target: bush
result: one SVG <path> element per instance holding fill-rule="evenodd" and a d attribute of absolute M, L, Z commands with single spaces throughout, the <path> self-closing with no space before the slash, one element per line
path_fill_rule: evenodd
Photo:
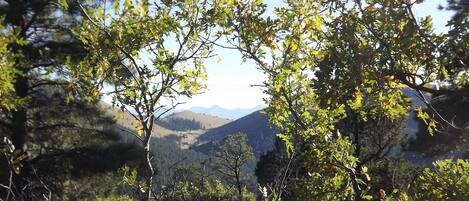
<path fill-rule="evenodd" d="M 436 161 L 433 168 L 425 168 L 421 176 L 419 176 L 416 182 L 419 189 L 421 189 L 420 191 L 415 193 L 415 200 L 469 200 L 469 161 L 460 159 L 455 161 L 449 160 L 444 160 Z"/>

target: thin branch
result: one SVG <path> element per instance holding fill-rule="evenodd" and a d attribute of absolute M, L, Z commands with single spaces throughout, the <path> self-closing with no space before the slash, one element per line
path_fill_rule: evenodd
<path fill-rule="evenodd" d="M 433 106 L 426 98 L 423 93 L 419 90 L 417 90 L 419 97 L 427 106 L 427 107 L 431 109 L 433 113 L 435 113 L 439 119 L 449 126 L 457 130 L 461 131 L 465 131 L 466 129 L 458 126 L 453 123 L 450 122 L 440 114 L 437 109 L 433 107 Z"/>
<path fill-rule="evenodd" d="M 64 81 L 64 82 L 48 80 L 43 80 L 45 81 L 38 82 L 33 84 L 28 87 L 28 90 L 32 90 L 37 87 L 53 85 L 60 85 L 65 86 L 63 85 L 68 85 L 69 83 Z"/>
<path fill-rule="evenodd" d="M 299 115 L 293 107 L 293 102 L 289 97 L 287 94 L 285 89 L 283 88 L 285 87 L 281 87 L 281 91 L 284 98 L 286 99 L 288 106 L 289 111 L 290 111 L 295 119 L 295 122 L 300 126 L 302 130 L 307 130 L 307 126 L 306 125 L 300 117 Z"/>
<path fill-rule="evenodd" d="M 79 1 L 77 1 L 77 3 L 79 6 L 81 11 L 90 22 L 101 31 L 105 33 L 111 41 L 114 41 L 114 39 L 111 34 L 99 26 L 89 15 Z M 135 67 L 139 74 L 142 73 L 138 70 L 138 66 L 139 66 L 136 61 L 132 56 L 131 54 L 124 50 L 124 48 L 119 45 L 115 43 L 112 44 L 127 57 L 132 63 Z M 132 73 L 131 69 L 129 69 L 127 68 L 132 77 L 134 77 L 134 78 L 138 85 L 140 85 L 139 81 L 136 76 Z"/>

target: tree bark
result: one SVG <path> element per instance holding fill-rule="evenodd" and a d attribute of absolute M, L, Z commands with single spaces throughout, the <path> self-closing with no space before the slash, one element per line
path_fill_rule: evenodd
<path fill-rule="evenodd" d="M 361 120 L 359 116 L 360 114 L 354 111 L 352 111 L 353 119 L 353 132 L 355 144 L 355 152 L 354 154 L 356 158 L 360 159 L 361 152 L 360 135 L 362 135 L 363 127 Z M 361 164 L 360 160 L 359 160 L 356 165 L 355 170 L 356 171 L 352 178 L 353 178 L 353 186 L 355 193 L 355 201 L 361 201 L 362 191 L 357 181 L 361 173 L 360 172 L 362 168 L 362 164 Z"/>
<path fill-rule="evenodd" d="M 27 127 L 26 129 L 27 117 L 27 112 L 25 107 L 19 107 L 17 110 L 12 112 L 12 116 L 11 120 L 12 124 L 11 126 L 12 134 L 12 142 L 16 150 L 21 150 L 21 153 L 26 153 L 27 149 L 26 145 Z M 15 91 L 18 98 L 27 98 L 27 77 L 22 75 L 21 75 L 16 78 L 14 86 Z"/>
<path fill-rule="evenodd" d="M 149 174 L 146 179 L 147 185 L 147 190 L 145 193 L 145 199 L 146 201 L 150 201 L 152 197 L 152 189 L 153 185 L 152 184 L 154 172 L 154 170 L 153 166 L 151 162 L 152 157 L 151 146 L 151 130 L 146 126 L 146 122 L 141 124 L 145 125 L 143 126 L 144 132 L 144 136 L 146 136 L 144 141 L 146 161 L 146 165 L 149 171 Z"/>
<path fill-rule="evenodd" d="M 236 182 L 238 193 L 238 201 L 242 201 L 242 188 L 240 180 L 240 171 L 238 171 L 235 173 L 236 177 Z"/>
<path fill-rule="evenodd" d="M 19 108 L 11 113 L 11 139 L 16 151 L 20 150 L 19 151 L 20 155 L 26 156 L 24 160 L 21 161 L 20 168 L 20 173 L 14 176 L 13 180 L 18 193 L 22 191 L 20 190 L 26 185 L 25 178 L 29 177 L 29 167 L 27 162 L 28 150 L 26 141 L 28 136 L 27 125 L 27 107 L 19 107 Z M 17 97 L 21 99 L 27 98 L 28 94 L 28 80 L 27 73 L 23 68 L 22 75 L 18 75 L 15 81 L 14 86 L 15 92 Z"/>

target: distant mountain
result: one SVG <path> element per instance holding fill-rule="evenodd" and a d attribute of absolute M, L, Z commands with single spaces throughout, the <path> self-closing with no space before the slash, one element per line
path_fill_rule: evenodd
<path fill-rule="evenodd" d="M 189 109 L 191 111 L 197 113 L 203 114 L 220 117 L 222 118 L 226 118 L 234 120 L 238 119 L 256 111 L 257 111 L 262 109 L 266 107 L 263 105 L 259 105 L 255 107 L 251 108 L 241 108 L 229 109 L 223 108 L 217 105 L 213 105 L 213 106 L 207 108 L 205 107 L 193 107 Z"/>
<path fill-rule="evenodd" d="M 221 126 L 227 123 L 231 122 L 231 120 L 217 117 L 204 114 L 201 114 L 186 110 L 186 111 L 179 112 L 171 114 L 158 121 L 157 124 L 167 129 L 179 131 L 195 130 L 204 129 L 209 129 Z"/>
<path fill-rule="evenodd" d="M 264 153 L 273 149 L 276 136 L 276 130 L 270 126 L 266 115 L 262 114 L 259 110 L 246 116 L 224 125 L 220 127 L 211 129 L 197 138 L 199 145 L 193 147 L 196 151 L 200 151 L 206 153 L 214 146 L 214 142 L 218 141 L 222 139 L 226 136 L 234 133 L 241 132 L 246 133 L 249 145 L 253 148 L 253 151 L 257 157 L 258 157 Z"/>

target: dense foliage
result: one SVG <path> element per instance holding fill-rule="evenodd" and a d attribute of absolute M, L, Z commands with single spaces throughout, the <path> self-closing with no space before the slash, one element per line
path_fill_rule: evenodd
<path fill-rule="evenodd" d="M 303 155 L 309 178 L 296 188 L 300 195 L 299 199 L 332 200 L 350 200 L 373 199 L 370 183 L 371 179 L 366 165 L 371 159 L 363 153 L 368 141 L 374 138 L 379 142 L 399 132 L 399 125 L 411 110 L 409 99 L 403 95 L 402 88 L 407 87 L 416 90 L 429 109 L 433 108 L 432 103 L 425 99 L 424 92 L 468 97 L 467 84 L 467 40 L 463 39 L 468 36 L 466 27 L 468 19 L 463 2 L 459 4 L 464 8 L 450 22 L 450 31 L 445 34 L 433 33 L 431 18 L 416 19 L 411 8 L 420 2 L 379 0 L 371 1 L 328 1 L 292 0 L 286 2 L 286 6 L 274 9 L 273 16 L 265 15 L 266 5 L 261 1 L 222 1 L 223 6 L 217 11 L 225 16 L 218 21 L 224 29 L 234 40 L 230 41 L 233 48 L 238 49 L 245 59 L 252 59 L 269 77 L 265 84 L 265 92 L 269 95 L 267 112 L 273 124 L 277 125 L 283 132 L 279 137 L 285 140 L 287 148 L 292 152 L 296 151 Z M 427 125 L 430 135 L 437 129 L 437 121 L 418 107 L 418 115 Z M 382 158 L 388 151 L 382 148 L 384 144 L 376 143 L 377 149 L 370 149 L 373 158 Z M 368 125 L 384 131 L 377 131 L 385 136 L 373 137 Z M 446 121 L 446 125 L 460 129 L 465 129 Z M 432 87 L 434 83 L 445 85 L 439 88 Z"/>

